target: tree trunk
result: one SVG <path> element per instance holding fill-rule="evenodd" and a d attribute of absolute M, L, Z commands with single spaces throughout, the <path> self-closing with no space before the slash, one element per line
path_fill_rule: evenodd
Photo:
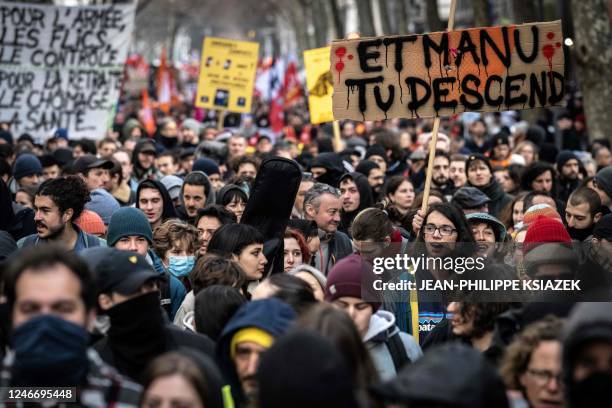
<path fill-rule="evenodd" d="M 359 31 L 362 37 L 374 36 L 375 34 L 371 4 L 370 0 L 356 0 L 357 7 L 358 11 L 359 25 Z"/>
<path fill-rule="evenodd" d="M 397 34 L 392 32 L 391 33 L 390 20 L 388 5 L 388 1 L 382 0 L 378 0 L 379 15 L 381 22 L 381 27 L 383 32 L 382 35 L 386 35 Z"/>
<path fill-rule="evenodd" d="M 474 23 L 474 27 L 487 27 L 492 25 L 489 18 L 489 9 L 488 0 L 472 0 L 473 7 Z"/>
<path fill-rule="evenodd" d="M 598 138 L 607 138 L 612 141 L 612 134 L 609 130 L 610 126 L 609 116 L 612 111 L 612 49 L 609 42 L 611 36 L 609 6 L 607 0 L 581 0 L 572 2 L 572 12 L 574 20 L 575 39 L 573 49 L 578 68 L 578 81 L 583 94 L 584 108 L 589 136 L 592 140 Z"/>
<path fill-rule="evenodd" d="M 519 24 L 523 23 L 534 22 L 538 21 L 538 14 L 536 8 L 536 2 L 533 0 L 513 0 L 514 21 Z"/>
<path fill-rule="evenodd" d="M 296 39 L 297 44 L 301 54 L 305 50 L 310 48 L 307 30 L 307 21 L 304 15 L 301 10 L 300 6 L 297 2 L 293 2 L 293 3 L 289 8 L 289 14 L 291 22 L 295 31 Z"/>
<path fill-rule="evenodd" d="M 425 5 L 426 9 L 426 19 L 428 27 L 430 32 L 441 31 L 445 28 L 443 23 L 440 18 L 438 10 L 437 0 L 427 0 Z"/>
<path fill-rule="evenodd" d="M 408 31 L 407 10 L 405 0 L 395 0 L 393 3 L 393 12 L 396 16 L 397 28 L 397 34 L 402 35 L 407 33 Z"/>
<path fill-rule="evenodd" d="M 331 0 L 330 3 L 331 12 L 332 16 L 333 26 L 335 33 L 335 39 L 343 39 L 345 35 L 344 22 L 342 18 L 341 13 L 338 6 L 337 0 Z"/>
<path fill-rule="evenodd" d="M 316 0 L 311 3 L 309 8 L 310 14 L 315 31 L 314 35 L 315 43 L 315 48 L 322 47 L 327 44 L 327 33 L 328 29 L 327 20 L 328 19 L 326 7 L 323 0 Z"/>

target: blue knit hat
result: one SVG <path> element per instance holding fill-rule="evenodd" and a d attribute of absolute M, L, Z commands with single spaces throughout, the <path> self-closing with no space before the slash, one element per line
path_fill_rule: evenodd
<path fill-rule="evenodd" d="M 42 174 L 43 169 L 41 164 L 39 160 L 36 156 L 32 154 L 27 153 L 19 156 L 16 160 L 13 166 L 13 175 L 16 180 L 29 176 L 34 175 L 38 175 Z"/>
<path fill-rule="evenodd" d="M 102 219 L 105 225 L 108 225 L 114 212 L 118 210 L 120 206 L 116 199 L 108 192 L 104 188 L 93 189 L 90 194 L 91 200 L 85 204 L 85 208 L 98 214 Z"/>
<path fill-rule="evenodd" d="M 146 238 L 151 245 L 153 242 L 153 235 L 151 227 L 144 213 L 139 209 L 131 207 L 123 207 L 116 211 L 115 211 L 110 220 L 107 233 L 107 242 L 109 246 L 114 246 L 119 239 L 130 236 L 141 236 Z"/>
<path fill-rule="evenodd" d="M 192 167 L 192 171 L 200 171 L 204 172 L 208 176 L 214 174 L 220 174 L 219 165 L 211 159 L 203 157 L 196 160 Z"/>

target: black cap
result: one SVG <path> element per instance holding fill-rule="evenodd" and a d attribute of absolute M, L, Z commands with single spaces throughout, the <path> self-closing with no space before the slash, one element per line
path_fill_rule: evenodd
<path fill-rule="evenodd" d="M 489 158 L 479 153 L 474 153 L 469 155 L 467 160 L 466 161 L 466 174 L 469 169 L 472 162 L 477 161 L 481 161 L 485 163 L 489 169 L 492 174 L 494 172 L 493 171 Z"/>
<path fill-rule="evenodd" d="M 95 156 L 91 154 L 85 154 L 77 159 L 74 163 L 74 170 L 78 173 L 84 173 L 88 170 L 96 168 L 101 168 L 111 170 L 114 166 L 113 162 L 107 159 L 99 159 Z"/>
<path fill-rule="evenodd" d="M 52 155 L 50 154 L 45 154 L 41 156 L 40 155 L 39 160 L 43 168 L 48 167 L 55 165 L 61 166 L 60 162 Z"/>
<path fill-rule="evenodd" d="M 477 188 L 473 187 L 466 186 L 458 189 L 454 194 L 452 198 L 451 203 L 456 205 L 463 209 L 468 209 L 479 208 L 491 201 L 489 197 Z"/>
<path fill-rule="evenodd" d="M 54 151 L 52 155 L 58 161 L 60 166 L 62 167 L 69 163 L 73 162 L 74 159 L 72 150 L 67 148 L 59 148 Z"/>
<path fill-rule="evenodd" d="M 99 293 L 104 293 L 115 292 L 125 296 L 131 295 L 137 292 L 142 285 L 146 282 L 153 279 L 164 281 L 166 276 L 160 274 L 148 263 L 144 257 L 136 253 L 129 251 L 124 251 L 113 249 L 112 253 L 96 265 L 94 271 L 96 278 L 97 287 Z"/>
<path fill-rule="evenodd" d="M 493 147 L 503 145 L 509 145 L 509 136 L 504 132 L 499 132 L 499 133 L 493 136 L 491 140 L 491 147 Z"/>
<path fill-rule="evenodd" d="M 185 148 L 181 149 L 179 157 L 181 160 L 196 154 L 196 149 L 192 147 L 187 147 L 189 148 Z"/>

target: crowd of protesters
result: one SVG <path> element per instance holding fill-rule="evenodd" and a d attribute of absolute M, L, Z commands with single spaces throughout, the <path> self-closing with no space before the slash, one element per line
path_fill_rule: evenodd
<path fill-rule="evenodd" d="M 537 122 L 528 123 L 516 112 L 459 115 L 444 119 L 436 141 L 427 211 L 422 210 L 431 136 L 432 120 L 342 121 L 340 138 L 334 139 L 331 125 L 310 125 L 304 110 L 286 111 L 286 128 L 275 136 L 262 121 L 247 115 L 226 127 L 180 115 L 158 117 L 157 132 L 149 137 L 138 119 L 119 114 L 113 127 L 102 140 L 74 139 L 62 128 L 41 144 L 27 134 L 13 135 L 10 123 L 0 124 L 0 264 L 1 273 L 0 348 L 3 358 L 0 379 L 0 404 L 8 403 L 7 387 L 76 387 L 76 402 L 84 406 L 207 407 L 583 407 L 608 406 L 612 396 L 612 248 L 612 159 L 609 140 L 589 140 L 579 98 L 574 98 L 562 112 L 545 112 Z M 481 299 L 468 293 L 456 300 L 440 292 L 365 293 L 364 271 L 376 258 L 400 253 L 439 257 L 483 257 L 486 266 L 479 279 L 580 280 L 580 293 L 572 292 L 560 299 Z M 250 208 L 257 208 L 253 192 L 268 162 L 279 156 L 300 166 L 302 176 L 295 197 L 282 177 L 274 181 L 275 200 L 290 200 L 293 208 L 277 222 L 284 226 L 282 268 L 276 268 L 267 250 L 275 239 L 244 220 Z M 396 281 L 450 281 L 467 276 L 435 266 L 387 271 Z"/>

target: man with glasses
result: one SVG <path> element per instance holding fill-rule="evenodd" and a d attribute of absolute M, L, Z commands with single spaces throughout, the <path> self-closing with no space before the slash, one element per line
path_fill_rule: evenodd
<path fill-rule="evenodd" d="M 342 207 L 340 197 L 340 193 L 337 189 L 322 183 L 316 183 L 307 192 L 304 199 L 304 208 L 307 219 L 314 220 L 317 224 L 321 241 L 320 249 L 315 253 L 314 260 L 314 266 L 326 275 L 336 262 L 352 253 L 352 246 L 351 241 L 347 235 L 337 230 L 340 223 L 340 211 Z"/>

